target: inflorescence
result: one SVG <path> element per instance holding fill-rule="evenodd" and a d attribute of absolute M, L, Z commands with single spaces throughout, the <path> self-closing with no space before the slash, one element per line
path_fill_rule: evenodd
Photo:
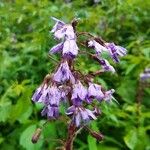
<path fill-rule="evenodd" d="M 117 63 L 120 61 L 119 57 L 125 56 L 127 52 L 126 49 L 113 43 L 106 42 L 100 38 L 94 36 L 89 33 L 83 32 L 77 32 L 76 30 L 77 20 L 73 20 L 69 25 L 53 17 L 51 18 L 56 22 L 51 32 L 56 40 L 61 42 L 50 49 L 49 54 L 61 53 L 61 59 L 54 73 L 50 75 L 50 74 L 46 75 L 42 84 L 38 88 L 32 96 L 32 100 L 35 102 L 43 103 L 44 107 L 42 111 L 42 116 L 47 116 L 48 120 L 57 119 L 59 116 L 59 108 L 62 103 L 67 103 L 68 107 L 66 110 L 66 114 L 70 119 L 69 125 L 79 128 L 85 125 L 91 120 L 96 120 L 101 113 L 101 112 L 97 106 L 92 104 L 96 99 L 98 102 L 107 101 L 111 101 L 113 98 L 114 89 L 106 90 L 100 85 L 93 82 L 93 77 L 105 71 L 109 71 L 115 73 L 114 67 L 110 65 L 109 61 L 103 58 L 102 55 L 103 52 L 108 53 L 112 60 Z M 96 60 L 101 66 L 101 70 L 94 73 L 90 75 L 84 75 L 79 71 L 75 70 L 74 64 L 77 56 L 83 50 L 79 50 L 78 43 L 84 46 L 89 49 L 93 49 L 94 54 L 88 53 L 92 59 Z M 89 38 L 83 42 L 79 42 L 78 39 L 80 35 L 84 35 Z"/>

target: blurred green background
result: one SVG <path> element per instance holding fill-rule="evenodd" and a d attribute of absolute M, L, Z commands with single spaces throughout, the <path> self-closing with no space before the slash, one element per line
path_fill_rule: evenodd
<path fill-rule="evenodd" d="M 114 95 L 120 105 L 113 103 L 107 104 L 103 102 L 100 106 L 103 113 L 101 117 L 96 121 L 90 124 L 91 128 L 95 130 L 100 130 L 105 136 L 104 142 L 99 143 L 94 139 L 84 130 L 78 135 L 74 143 L 74 149 L 85 150 L 136 150 L 150 150 L 150 89 L 143 84 L 144 88 L 139 87 L 139 74 L 143 71 L 145 67 L 150 65 L 150 0 L 100 0 L 97 4 L 97 0 L 51 0 L 0 0 L 0 150 L 51 150 L 60 145 L 51 139 L 64 139 L 66 136 L 66 123 L 62 120 L 46 124 L 39 141 L 37 144 L 32 144 L 31 139 L 32 135 L 36 128 L 42 124 L 45 120 L 40 114 L 42 106 L 31 102 L 31 97 L 33 92 L 42 81 L 46 74 L 54 70 L 56 63 L 48 57 L 48 52 L 51 47 L 56 44 L 49 31 L 55 23 L 49 18 L 53 16 L 66 22 L 70 22 L 75 16 L 81 19 L 77 28 L 80 31 L 87 31 L 100 36 L 107 41 L 112 41 L 124 47 L 128 50 L 128 55 L 121 59 L 120 64 L 113 64 L 118 73 L 114 75 L 107 73 L 94 79 L 101 84 L 107 89 L 113 88 L 117 91 Z M 83 72 L 96 70 L 100 67 L 96 63 L 84 56 L 80 56 L 78 60 L 79 65 L 75 66 Z M 138 105 L 138 97 L 141 96 L 141 101 Z M 59 56 L 54 56 L 55 59 L 59 60 Z M 142 95 L 142 89 L 144 93 Z"/>

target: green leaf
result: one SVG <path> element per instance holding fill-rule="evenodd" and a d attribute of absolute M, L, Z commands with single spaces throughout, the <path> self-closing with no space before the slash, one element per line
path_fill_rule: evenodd
<path fill-rule="evenodd" d="M 92 137 L 89 135 L 88 138 L 88 144 L 89 150 L 97 150 L 96 139 Z"/>
<path fill-rule="evenodd" d="M 137 143 L 138 138 L 137 137 L 137 133 L 136 129 L 130 129 L 129 131 L 124 138 L 124 140 L 126 144 L 128 147 L 129 148 L 132 150 L 134 149 Z"/>
<path fill-rule="evenodd" d="M 0 103 L 0 122 L 5 122 L 9 117 L 10 112 L 11 108 L 11 102 L 2 102 L 4 103 Z"/>

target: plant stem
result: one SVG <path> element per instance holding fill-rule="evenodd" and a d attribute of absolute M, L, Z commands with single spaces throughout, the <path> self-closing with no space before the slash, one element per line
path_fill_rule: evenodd
<path fill-rule="evenodd" d="M 68 129 L 68 134 L 67 139 L 65 145 L 65 150 L 73 150 L 73 142 L 76 135 L 76 126 L 72 124 L 71 123 Z"/>

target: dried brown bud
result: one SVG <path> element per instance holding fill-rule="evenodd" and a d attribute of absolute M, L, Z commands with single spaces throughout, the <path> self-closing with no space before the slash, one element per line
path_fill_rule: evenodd
<path fill-rule="evenodd" d="M 100 133 L 95 131 L 91 131 L 93 132 L 90 132 L 91 136 L 92 136 L 98 140 L 98 141 L 102 141 L 104 138 L 104 136 Z"/>
<path fill-rule="evenodd" d="M 32 137 L 32 141 L 31 139 L 32 143 L 37 143 L 37 141 L 38 141 L 41 134 L 42 129 L 41 128 L 37 128 L 35 132 Z"/>

